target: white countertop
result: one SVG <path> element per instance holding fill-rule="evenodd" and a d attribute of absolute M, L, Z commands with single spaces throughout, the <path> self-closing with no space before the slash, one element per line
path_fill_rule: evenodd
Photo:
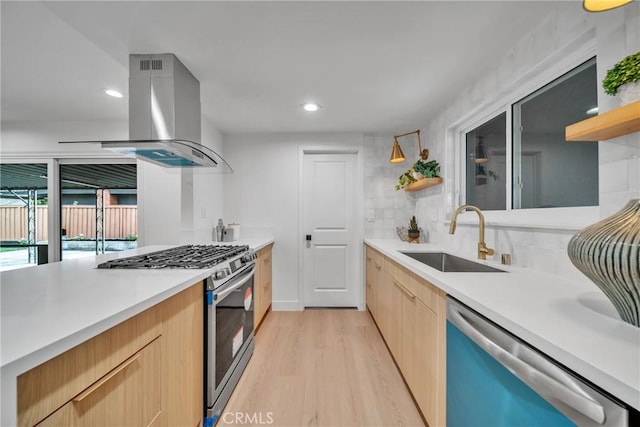
<path fill-rule="evenodd" d="M 398 252 L 399 250 L 416 252 L 439 251 L 444 249 L 431 244 L 410 244 L 397 240 L 366 239 L 365 243 L 407 268 L 546 354 L 630 406 L 640 410 L 640 329 L 620 320 L 612 304 L 599 289 L 585 277 L 584 281 L 573 281 L 557 276 L 497 263 L 475 260 L 507 271 L 507 273 L 442 273 Z"/>
<path fill-rule="evenodd" d="M 2 414 L 1 425 L 15 425 L 15 409 L 16 377 L 22 373 L 87 340 L 204 279 L 210 274 L 210 270 L 186 270 L 174 269 L 152 270 L 115 270 L 95 268 L 97 264 L 106 260 L 164 249 L 172 246 L 151 246 L 132 250 L 99 256 L 74 259 L 43 265 L 7 271 L 0 273 L 0 361 Z M 247 244 L 256 250 L 273 243 L 273 239 L 257 238 L 223 243 L 228 244 Z"/>

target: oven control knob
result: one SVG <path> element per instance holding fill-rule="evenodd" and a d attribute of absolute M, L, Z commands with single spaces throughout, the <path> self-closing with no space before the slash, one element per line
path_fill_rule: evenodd
<path fill-rule="evenodd" d="M 219 270 L 215 272 L 214 273 L 214 279 L 218 280 L 221 279 L 225 278 L 228 274 L 228 272 L 227 271 L 223 269 L 224 270 Z"/>

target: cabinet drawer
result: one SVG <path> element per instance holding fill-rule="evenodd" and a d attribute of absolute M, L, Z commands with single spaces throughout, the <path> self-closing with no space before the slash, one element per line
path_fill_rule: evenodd
<path fill-rule="evenodd" d="M 101 378 L 43 421 L 38 425 L 43 427 L 54 426 L 100 426 L 109 425 L 132 426 L 147 426 L 158 422 L 161 414 L 161 363 L 160 338 L 158 338 Z"/>
<path fill-rule="evenodd" d="M 265 298 L 263 304 L 263 309 L 265 313 L 267 312 L 272 302 L 272 285 L 271 281 L 269 281 L 264 284 Z"/>
<path fill-rule="evenodd" d="M 257 252 L 256 269 L 254 281 L 254 328 L 258 329 L 272 302 L 272 247 L 269 246 L 262 249 Z"/>
<path fill-rule="evenodd" d="M 415 291 L 418 299 L 434 312 L 434 313 L 438 314 L 438 289 L 433 285 L 424 279 L 414 274 L 413 274 L 415 286 Z"/>
<path fill-rule="evenodd" d="M 426 280 L 411 272 L 390 259 L 386 258 L 385 269 L 387 270 L 389 279 L 392 285 L 398 286 L 406 292 L 414 296 L 435 313 L 438 314 L 438 289 Z"/>
<path fill-rule="evenodd" d="M 438 291 L 432 284 L 413 273 L 393 261 L 390 261 L 386 264 L 389 269 L 391 280 L 403 287 L 414 295 L 424 304 L 437 314 L 437 299 Z"/>
<path fill-rule="evenodd" d="M 397 264 L 393 261 L 389 261 L 387 265 L 392 283 L 398 286 L 406 292 L 408 292 L 413 295 L 417 297 L 417 284 L 416 280 L 415 275 L 404 268 Z"/>
<path fill-rule="evenodd" d="M 18 398 L 18 426 L 33 426 L 55 411 L 137 352 L 160 335 L 162 329 L 159 311 L 156 306 L 116 326 L 19 376 L 17 380 Z"/>
<path fill-rule="evenodd" d="M 271 281 L 272 273 L 272 252 L 271 247 L 267 247 L 260 251 L 260 256 L 262 267 L 263 280 L 267 281 Z"/>
<path fill-rule="evenodd" d="M 371 274 L 381 274 L 384 260 L 384 256 L 377 251 L 367 246 L 366 251 L 366 258 L 367 266 L 371 268 Z"/>

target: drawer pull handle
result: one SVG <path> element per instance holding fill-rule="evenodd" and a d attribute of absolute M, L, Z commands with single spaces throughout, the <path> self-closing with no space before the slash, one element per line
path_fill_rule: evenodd
<path fill-rule="evenodd" d="M 393 283 L 405 293 L 412 300 L 416 298 L 416 295 L 412 292 L 409 289 L 399 282 L 394 278 L 393 281 Z"/>
<path fill-rule="evenodd" d="M 267 263 L 271 261 L 270 258 L 266 258 L 262 260 L 264 261 L 262 262 Z"/>
<path fill-rule="evenodd" d="M 73 399 L 74 402 L 80 402 L 107 382 L 112 378 L 134 362 L 142 356 L 142 352 L 139 352 L 133 356 L 114 369 L 99 380 Z"/>
<path fill-rule="evenodd" d="M 373 259 L 369 256 L 367 256 L 367 261 L 371 262 L 372 260 Z"/>
<path fill-rule="evenodd" d="M 376 269 L 379 271 L 381 270 L 382 266 L 376 262 L 374 262 L 375 264 Z"/>

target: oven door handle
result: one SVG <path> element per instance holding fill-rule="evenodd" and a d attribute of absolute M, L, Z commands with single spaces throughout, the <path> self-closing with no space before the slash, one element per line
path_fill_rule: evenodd
<path fill-rule="evenodd" d="M 255 269 L 255 265 L 253 265 L 247 273 L 244 273 L 241 279 L 237 279 L 239 282 L 235 283 L 219 293 L 214 292 L 214 300 L 217 302 L 222 300 L 228 295 L 244 285 L 248 281 L 253 277 Z"/>

